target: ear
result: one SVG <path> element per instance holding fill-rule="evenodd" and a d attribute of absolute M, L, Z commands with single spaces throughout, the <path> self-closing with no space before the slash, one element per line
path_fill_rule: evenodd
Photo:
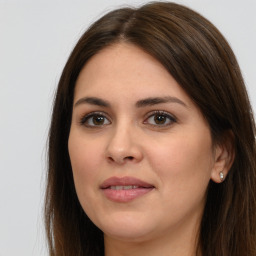
<path fill-rule="evenodd" d="M 229 131 L 224 133 L 220 143 L 217 144 L 214 149 L 214 164 L 212 169 L 211 178 L 214 182 L 219 183 L 223 182 L 227 176 L 230 169 L 234 161 L 235 156 L 234 141 L 234 136 L 232 132 L 233 131 Z"/>

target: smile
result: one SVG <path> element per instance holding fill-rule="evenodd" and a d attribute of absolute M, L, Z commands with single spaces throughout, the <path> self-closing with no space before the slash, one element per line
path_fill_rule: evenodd
<path fill-rule="evenodd" d="M 111 186 L 110 189 L 117 190 L 127 190 L 139 188 L 138 186 L 134 185 L 131 185 L 127 186 Z"/>
<path fill-rule="evenodd" d="M 131 201 L 148 193 L 154 189 L 155 187 L 152 185 L 148 183 L 132 177 L 112 177 L 103 182 L 103 183 L 100 187 L 105 197 L 110 200 L 116 202 L 123 202 L 123 203 Z"/>

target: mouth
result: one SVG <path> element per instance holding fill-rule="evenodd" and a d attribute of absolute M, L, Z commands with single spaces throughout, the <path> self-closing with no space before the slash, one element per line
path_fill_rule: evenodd
<path fill-rule="evenodd" d="M 127 202 L 131 201 L 148 193 L 154 189 L 155 188 L 153 185 L 146 182 L 133 177 L 111 177 L 103 182 L 100 188 L 107 199 L 108 199 L 115 202 Z"/>
<path fill-rule="evenodd" d="M 133 185 L 128 185 L 126 186 L 113 186 L 107 187 L 114 190 L 127 190 L 141 188 L 139 186 Z"/>

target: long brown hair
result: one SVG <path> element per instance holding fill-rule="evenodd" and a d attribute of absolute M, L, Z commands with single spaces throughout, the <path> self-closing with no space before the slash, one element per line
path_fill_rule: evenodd
<path fill-rule="evenodd" d="M 227 134 L 232 134 L 235 157 L 234 162 L 225 181 L 219 185 L 210 181 L 207 194 L 207 199 L 199 233 L 198 250 L 202 255 L 213 256 L 256 256 L 256 160 L 255 123 L 242 76 L 235 57 L 227 42 L 217 29 L 207 20 L 197 13 L 183 6 L 174 3 L 154 2 L 136 9 L 130 8 L 118 9 L 107 14 L 92 25 L 81 37 L 70 56 L 62 73 L 56 94 L 49 137 L 49 152 L 48 179 L 45 203 L 45 219 L 50 255 L 55 256 L 65 255 L 70 256 L 94 256 L 104 255 L 103 233 L 90 220 L 86 215 L 80 205 L 76 195 L 67 145 L 71 121 L 74 89 L 78 75 L 85 64 L 91 57 L 109 45 L 120 42 L 129 42 L 141 48 L 159 61 L 170 73 L 200 109 L 209 124 L 214 143 L 221 143 Z"/>

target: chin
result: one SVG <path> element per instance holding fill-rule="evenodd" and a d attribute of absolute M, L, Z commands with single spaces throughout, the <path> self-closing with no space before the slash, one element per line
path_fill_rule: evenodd
<path fill-rule="evenodd" d="M 142 218 L 138 216 L 134 216 L 121 214 L 121 218 L 113 217 L 109 219 L 109 221 L 104 222 L 99 225 L 99 228 L 103 231 L 104 235 L 110 237 L 114 239 L 121 240 L 129 242 L 140 242 L 144 240 L 148 237 L 149 238 L 152 234 L 152 230 L 155 230 L 156 227 L 152 227 L 152 222 L 151 224 L 146 220 L 145 216 Z"/>

